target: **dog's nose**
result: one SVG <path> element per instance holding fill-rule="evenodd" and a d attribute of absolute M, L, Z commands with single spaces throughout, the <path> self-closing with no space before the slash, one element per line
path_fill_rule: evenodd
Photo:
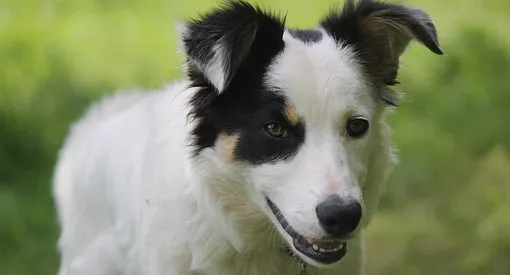
<path fill-rule="evenodd" d="M 316 212 L 319 222 L 322 227 L 328 234 L 341 238 L 353 232 L 359 225 L 362 215 L 362 210 L 361 206 L 357 201 L 351 200 L 347 201 L 343 200 L 337 195 L 332 195 L 328 197 L 316 207 Z"/>

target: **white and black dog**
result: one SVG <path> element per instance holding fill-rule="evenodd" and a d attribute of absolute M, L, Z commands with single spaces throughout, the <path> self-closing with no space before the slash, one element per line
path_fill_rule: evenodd
<path fill-rule="evenodd" d="M 283 19 L 244 2 L 231 2 L 183 25 L 181 32 L 181 45 L 186 57 L 186 79 L 157 92 L 130 92 L 120 93 L 93 106 L 81 120 L 74 125 L 60 154 L 54 178 L 54 195 L 62 228 L 59 245 L 62 255 L 59 275 L 234 275 L 363 274 L 363 242 L 362 231 L 375 211 L 379 195 L 393 161 L 388 127 L 385 123 L 385 113 L 399 99 L 391 86 L 396 84 L 400 57 L 412 39 L 416 39 L 436 54 L 442 54 L 434 25 L 428 15 L 420 10 L 400 5 L 364 0 L 359 2 L 347 1 L 343 8 L 334 10 L 312 30 L 286 29 Z"/>

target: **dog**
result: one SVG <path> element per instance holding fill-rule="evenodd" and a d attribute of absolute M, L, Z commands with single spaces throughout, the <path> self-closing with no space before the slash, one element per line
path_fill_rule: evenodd
<path fill-rule="evenodd" d="M 442 54 L 433 22 L 424 11 L 398 4 L 362 0 L 347 2 L 324 17 L 314 29 L 287 29 L 283 17 L 243 1 L 227 3 L 183 24 L 180 29 L 181 49 L 185 57 L 184 78 L 158 91 L 123 91 L 106 98 L 91 106 L 85 115 L 73 125 L 59 155 L 55 171 L 53 189 L 61 231 L 58 245 L 62 256 L 58 275 L 234 275 L 363 274 L 364 252 L 363 231 L 376 210 L 380 193 L 395 161 L 386 114 L 397 105 L 400 94 L 392 87 L 398 83 L 399 58 L 414 39 L 436 54 Z"/>

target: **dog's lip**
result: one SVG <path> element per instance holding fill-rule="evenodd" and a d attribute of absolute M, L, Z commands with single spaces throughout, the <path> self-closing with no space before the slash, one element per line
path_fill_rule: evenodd
<path fill-rule="evenodd" d="M 331 264 L 340 260 L 347 254 L 347 245 L 345 240 L 329 239 L 311 240 L 306 238 L 295 231 L 285 218 L 277 206 L 267 197 L 266 198 L 267 204 L 278 221 L 284 230 L 293 240 L 293 245 L 295 249 L 307 257 L 316 261 L 322 264 Z"/>

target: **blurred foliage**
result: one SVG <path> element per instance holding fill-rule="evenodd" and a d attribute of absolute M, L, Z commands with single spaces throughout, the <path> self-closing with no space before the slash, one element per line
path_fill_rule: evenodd
<path fill-rule="evenodd" d="M 502 0 L 412 0 L 403 2 L 424 8 L 435 20 L 446 56 L 436 58 L 415 43 L 403 58 L 400 87 L 407 96 L 390 118 L 395 142 L 401 160 L 391 177 L 378 214 L 369 228 L 368 275 L 423 275 L 427 274 L 510 275 L 510 108 L 510 1 Z M 55 157 L 71 122 L 79 116 L 90 101 L 123 87 L 137 86 L 156 88 L 179 77 L 181 69 L 173 24 L 187 16 L 195 16 L 218 3 L 212 0 L 171 1 L 167 0 L 139 1 L 135 0 L 0 0 L 0 273 L 6 275 L 55 274 L 58 261 L 56 250 L 57 226 L 50 194 L 50 184 Z M 288 21 L 292 26 L 309 27 L 334 4 L 335 0 L 305 1 L 258 1 L 264 6 L 288 12 Z"/>

